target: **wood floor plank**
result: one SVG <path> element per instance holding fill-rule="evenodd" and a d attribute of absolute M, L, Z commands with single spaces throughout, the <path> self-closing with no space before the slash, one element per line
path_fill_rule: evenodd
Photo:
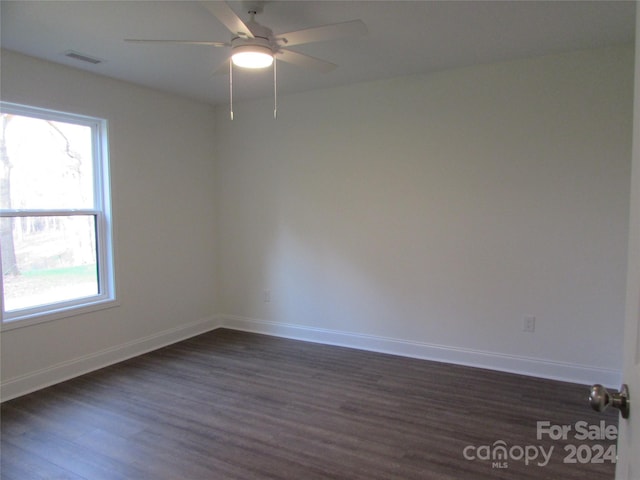
<path fill-rule="evenodd" d="M 13 445 L 8 441 L 2 443 L 1 459 L 2 461 L 2 470 L 1 479 L 7 480 L 86 480 L 82 477 L 62 468 L 44 459 L 38 455 L 31 454 Z"/>
<path fill-rule="evenodd" d="M 588 409 L 588 387 L 504 373 L 227 330 L 217 330 L 2 404 L 1 475 L 8 479 L 68 478 L 73 479 L 231 479 L 364 479 L 368 480 L 455 479 L 612 479 L 615 471 L 612 462 L 564 464 L 567 445 L 586 445 L 591 453 L 595 445 L 607 447 L 616 443 L 611 440 L 577 441 L 572 433 L 566 440 L 536 439 L 536 421 L 573 426 L 580 420 L 589 425 L 618 425 L 615 411 L 600 416 Z M 554 448 L 550 460 L 545 467 L 513 457 L 498 468 L 491 460 L 464 458 L 465 446 L 491 448 L 501 441 L 510 447 Z"/>

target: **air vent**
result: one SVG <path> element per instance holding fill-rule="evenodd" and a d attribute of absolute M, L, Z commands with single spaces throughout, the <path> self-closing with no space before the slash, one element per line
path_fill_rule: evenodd
<path fill-rule="evenodd" d="M 80 61 L 93 64 L 99 64 L 103 62 L 103 60 L 84 54 L 71 50 L 64 52 L 64 54 L 67 57 Z"/>

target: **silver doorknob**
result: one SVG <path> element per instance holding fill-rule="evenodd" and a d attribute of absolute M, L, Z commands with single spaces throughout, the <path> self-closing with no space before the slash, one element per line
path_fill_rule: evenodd
<path fill-rule="evenodd" d="M 610 392 L 603 386 L 599 384 L 596 384 L 591 387 L 589 399 L 593 409 L 599 412 L 603 412 L 607 407 L 612 406 L 619 409 L 622 416 L 625 419 L 629 417 L 630 404 L 629 397 L 628 387 L 625 383 L 621 387 L 620 392 Z"/>

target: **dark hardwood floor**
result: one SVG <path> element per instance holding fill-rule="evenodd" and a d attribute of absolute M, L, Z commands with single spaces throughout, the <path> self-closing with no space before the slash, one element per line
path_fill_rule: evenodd
<path fill-rule="evenodd" d="M 597 453 L 616 443 L 610 440 L 576 440 L 576 422 L 583 421 L 593 430 L 603 419 L 607 425 L 618 425 L 615 411 L 601 416 L 590 410 L 587 400 L 589 387 L 522 376 L 226 330 L 218 330 L 2 404 L 1 477 L 6 480 L 53 479 L 290 479 L 301 480 L 324 479 L 613 479 L 615 466 Z M 537 437 L 536 421 L 572 426 L 566 441 Z M 499 446 L 507 447 L 507 458 L 501 461 L 482 458 Z M 546 466 L 540 448 L 547 453 L 553 447 Z M 528 462 L 521 455 L 534 456 L 534 449 L 539 457 Z"/>

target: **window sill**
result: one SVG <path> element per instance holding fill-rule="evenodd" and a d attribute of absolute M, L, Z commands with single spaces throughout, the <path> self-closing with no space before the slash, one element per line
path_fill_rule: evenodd
<path fill-rule="evenodd" d="M 71 317 L 81 315 L 119 306 L 120 304 L 118 300 L 112 298 L 100 299 L 89 301 L 80 305 L 64 306 L 56 309 L 55 306 L 46 312 L 32 313 L 16 316 L 9 319 L 3 319 L 0 325 L 0 331 L 5 331 L 17 329 Z"/>

